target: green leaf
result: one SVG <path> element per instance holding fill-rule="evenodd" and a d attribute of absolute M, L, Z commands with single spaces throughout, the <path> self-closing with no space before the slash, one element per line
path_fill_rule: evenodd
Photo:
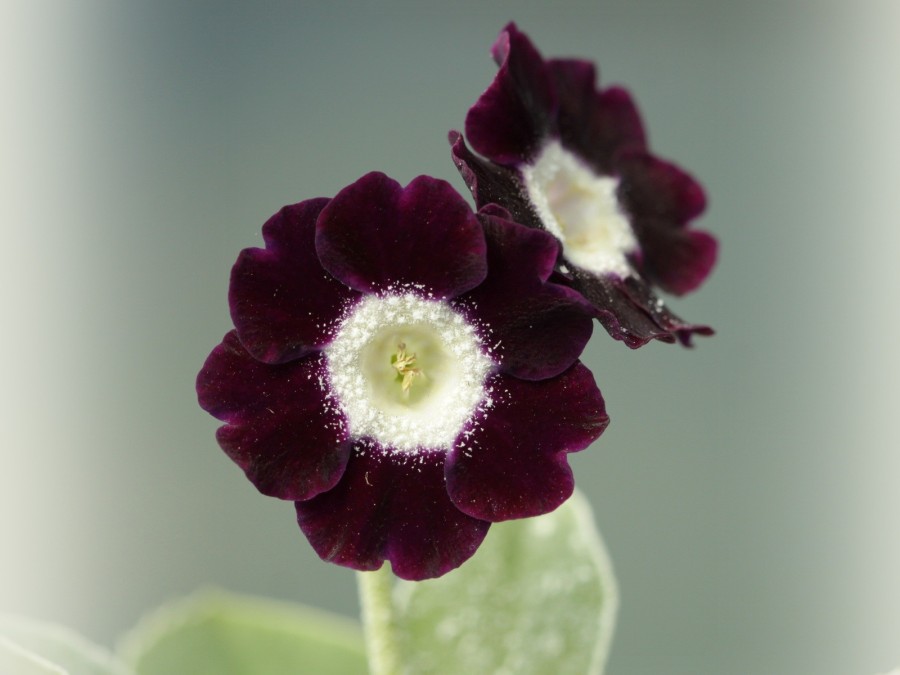
<path fill-rule="evenodd" d="M 66 675 L 66 671 L 18 645 L 7 638 L 0 636 L 0 673 L 15 675 Z"/>
<path fill-rule="evenodd" d="M 307 673 L 317 675 L 342 675 L 365 674 L 367 670 L 360 628 L 354 622 L 310 608 L 273 601 L 230 594 L 220 591 L 204 591 L 162 608 L 145 618 L 123 639 L 120 652 L 139 675 L 295 675 Z"/>
<path fill-rule="evenodd" d="M 438 579 L 421 582 L 398 582 L 394 589 L 393 644 L 401 672 L 410 674 L 447 673 L 507 673 L 519 675 L 580 675 L 601 673 L 607 658 L 617 606 L 617 591 L 609 559 L 595 526 L 587 500 L 578 494 L 554 512 L 540 517 L 495 524 L 476 555 L 458 569 Z"/>
<path fill-rule="evenodd" d="M 130 675 L 131 671 L 108 652 L 67 628 L 53 624 L 12 616 L 0 616 L 0 673 L 14 675 Z"/>

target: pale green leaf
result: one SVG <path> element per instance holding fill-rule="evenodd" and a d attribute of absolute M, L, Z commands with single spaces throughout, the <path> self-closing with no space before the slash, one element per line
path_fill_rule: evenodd
<path fill-rule="evenodd" d="M 0 636 L 0 673 L 7 675 L 67 675 L 66 671 L 43 658 L 29 651 L 5 637 Z"/>
<path fill-rule="evenodd" d="M 14 616 L 0 616 L 0 672 L 4 675 L 42 675 L 46 674 L 61 675 L 131 675 L 131 671 L 106 650 L 90 642 L 70 629 L 57 625 Z"/>
<path fill-rule="evenodd" d="M 139 675 L 347 675 L 367 673 L 360 627 L 354 622 L 307 607 L 257 598 L 233 595 L 220 591 L 205 591 L 162 608 L 147 617 L 123 639 L 120 653 Z"/>
<path fill-rule="evenodd" d="M 608 557 L 595 526 L 587 500 L 578 494 L 554 512 L 541 517 L 495 524 L 476 555 L 458 569 L 438 579 L 421 582 L 399 582 L 394 589 L 393 643 L 400 671 L 411 675 L 489 673 L 496 675 L 576 675 L 597 674 L 603 671 L 610 644 L 617 605 L 617 590 Z"/>

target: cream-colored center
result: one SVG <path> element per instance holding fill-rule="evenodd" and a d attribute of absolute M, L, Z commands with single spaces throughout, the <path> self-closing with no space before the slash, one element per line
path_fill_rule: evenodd
<path fill-rule="evenodd" d="M 522 170 L 527 193 L 546 229 L 559 239 L 563 246 L 563 256 L 572 264 L 598 274 L 612 273 L 624 276 L 630 273 L 631 269 L 626 256 L 637 248 L 637 242 L 630 224 L 619 204 L 616 194 L 618 178 L 598 175 L 574 154 L 564 149 L 558 141 L 551 141 L 542 151 L 535 162 Z"/>
<path fill-rule="evenodd" d="M 456 369 L 462 367 L 445 349 L 439 337 L 427 324 L 385 326 L 373 336 L 369 343 L 360 349 L 360 365 L 370 392 L 372 404 L 380 409 L 393 414 L 410 414 L 419 409 L 428 407 L 429 402 L 441 396 L 441 389 L 452 385 Z"/>
<path fill-rule="evenodd" d="M 413 294 L 368 296 L 343 321 L 333 341 L 325 350 L 331 388 L 347 418 L 352 436 L 371 438 L 388 447 L 409 451 L 421 448 L 450 448 L 467 421 L 486 397 L 484 382 L 493 364 L 483 352 L 481 342 L 473 326 L 445 302 L 425 300 Z"/>

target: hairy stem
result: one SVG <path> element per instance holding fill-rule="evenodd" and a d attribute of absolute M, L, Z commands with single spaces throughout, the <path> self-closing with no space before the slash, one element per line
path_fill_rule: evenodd
<path fill-rule="evenodd" d="M 393 586 L 393 577 L 388 565 L 384 564 L 381 569 L 371 572 L 356 572 L 362 611 L 362 616 L 369 667 L 371 675 L 399 675 L 400 671 L 399 657 L 397 648 L 391 595 Z"/>

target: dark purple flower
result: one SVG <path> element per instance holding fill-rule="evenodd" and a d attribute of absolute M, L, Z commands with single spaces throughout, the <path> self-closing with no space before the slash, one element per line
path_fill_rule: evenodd
<path fill-rule="evenodd" d="M 387 558 L 398 576 L 414 580 L 442 575 L 469 559 L 493 522 L 552 511 L 572 493 L 574 481 L 565 454 L 583 449 L 601 434 L 609 421 L 591 373 L 577 360 L 592 331 L 590 309 L 576 291 L 551 281 L 559 245 L 546 233 L 516 224 L 497 206 L 476 215 L 446 182 L 421 176 L 404 188 L 382 174 L 372 172 L 331 199 L 315 199 L 284 208 L 263 226 L 265 248 L 244 249 L 233 269 L 229 298 L 235 327 L 211 353 L 196 381 L 201 406 L 226 424 L 216 434 L 221 446 L 262 493 L 295 502 L 299 525 L 321 558 L 360 570 L 378 569 Z"/>
<path fill-rule="evenodd" d="M 491 52 L 500 67 L 497 76 L 466 117 L 466 136 L 481 158 L 470 151 L 458 131 L 450 134 L 454 160 L 480 207 L 493 202 L 507 209 L 517 222 L 551 232 L 563 245 L 557 269 L 559 280 L 578 290 L 594 307 L 596 316 L 612 336 L 635 348 L 653 339 L 689 345 L 693 334 L 711 335 L 711 328 L 687 323 L 668 310 L 652 289 L 653 285 L 677 296 L 696 289 L 710 273 L 716 259 L 717 243 L 708 233 L 688 228 L 688 223 L 706 208 L 702 187 L 683 170 L 650 154 L 639 114 L 628 92 L 620 88 L 597 89 L 595 67 L 587 61 L 566 59 L 544 60 L 525 34 L 511 22 L 501 33 Z"/>

